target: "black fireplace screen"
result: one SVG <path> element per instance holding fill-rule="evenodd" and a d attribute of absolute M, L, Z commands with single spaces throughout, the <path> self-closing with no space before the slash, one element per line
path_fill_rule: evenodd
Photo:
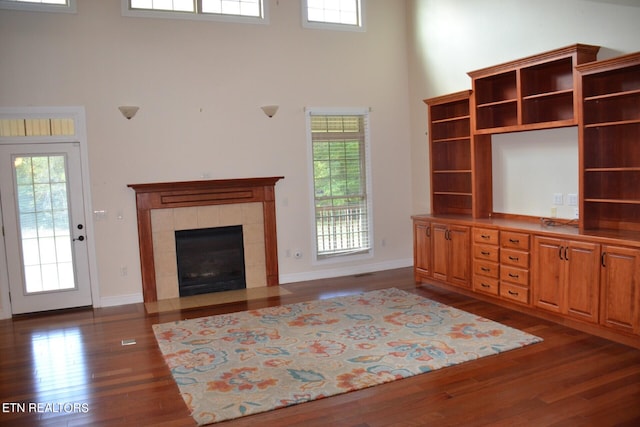
<path fill-rule="evenodd" d="M 179 291 L 180 296 L 186 296 L 246 288 L 242 226 L 233 226 L 175 231 Z"/>

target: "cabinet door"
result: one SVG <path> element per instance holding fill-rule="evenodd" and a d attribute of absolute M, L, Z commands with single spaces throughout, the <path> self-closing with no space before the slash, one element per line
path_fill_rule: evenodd
<path fill-rule="evenodd" d="M 640 333 L 640 310 L 639 306 L 640 292 L 640 250 L 610 246 L 604 246 L 602 258 L 602 280 L 600 306 L 601 311 L 600 318 L 600 323 L 606 326 L 629 332 Z"/>
<path fill-rule="evenodd" d="M 565 298 L 566 306 L 564 309 L 568 315 L 592 322 L 598 323 L 598 310 L 600 275 L 600 245 L 587 242 L 580 242 L 570 241 L 565 246 L 566 250 L 563 250 L 563 254 L 564 260 L 567 265 L 567 271 L 565 287 Z"/>
<path fill-rule="evenodd" d="M 432 253 L 431 244 L 431 223 L 418 223 L 416 222 L 414 226 L 414 266 L 420 276 L 431 276 L 432 272 L 431 267 L 431 257 Z M 418 275 L 416 275 L 416 280 L 419 280 Z"/>
<path fill-rule="evenodd" d="M 464 226 L 456 226 L 452 225 L 449 229 L 449 237 L 450 252 L 449 261 L 449 282 L 460 286 L 471 287 L 470 274 L 471 255 L 470 240 L 470 227 Z"/>
<path fill-rule="evenodd" d="M 433 250 L 432 266 L 433 278 L 443 281 L 447 281 L 448 275 L 448 261 L 449 255 L 448 226 L 445 224 L 432 223 L 432 252 Z"/>
<path fill-rule="evenodd" d="M 534 281 L 532 285 L 533 297 L 534 305 L 547 310 L 560 313 L 563 305 L 562 281 L 564 264 L 560 257 L 563 250 L 563 240 L 537 236 L 534 238 L 533 269 Z"/>

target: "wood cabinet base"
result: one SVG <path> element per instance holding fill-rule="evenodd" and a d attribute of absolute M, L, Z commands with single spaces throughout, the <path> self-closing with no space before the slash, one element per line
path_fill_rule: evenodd
<path fill-rule="evenodd" d="M 474 298 L 516 311 L 536 317 L 581 331 L 639 349 L 640 349 L 640 336 L 633 334 L 619 332 L 594 324 L 582 322 L 560 316 L 516 302 L 512 302 L 505 299 L 467 289 L 430 279 L 420 278 L 416 281 L 416 286 L 420 286 L 427 287 L 431 289 L 438 288 L 454 292 Z"/>

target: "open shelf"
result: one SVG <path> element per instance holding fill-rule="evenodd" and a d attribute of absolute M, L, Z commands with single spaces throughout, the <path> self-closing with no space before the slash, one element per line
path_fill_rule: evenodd
<path fill-rule="evenodd" d="M 640 90 L 625 92 L 619 92 L 614 95 L 593 97 L 585 100 L 584 105 L 584 121 L 585 125 L 591 125 L 601 123 L 620 122 L 624 122 L 640 120 L 640 108 L 637 107 L 640 105 Z"/>
<path fill-rule="evenodd" d="M 541 123 L 561 121 L 568 121 L 568 125 L 576 124 L 577 122 L 574 112 L 574 106 L 573 91 L 563 91 L 533 95 L 522 99 L 523 120 L 523 124 Z"/>
<path fill-rule="evenodd" d="M 606 200 L 624 203 L 640 203 L 640 171 L 640 167 L 637 168 L 629 168 L 618 170 L 613 170 L 609 169 L 603 170 L 586 171 L 584 175 L 584 199 Z"/>
<path fill-rule="evenodd" d="M 439 120 L 432 122 L 431 131 L 431 135 L 434 141 L 445 141 L 460 138 L 469 138 L 470 119 L 469 115 L 465 116 Z"/>
<path fill-rule="evenodd" d="M 599 47 L 595 46 L 577 44 L 556 50 L 471 72 L 474 95 L 472 99 L 472 120 L 475 132 L 485 134 L 573 126 L 578 124 L 577 109 L 577 101 L 575 96 L 576 80 L 575 65 L 595 60 Z"/>
<path fill-rule="evenodd" d="M 435 171 L 432 177 L 432 183 L 433 187 L 432 190 L 437 193 L 448 193 L 463 194 L 471 196 L 472 192 L 471 170 L 468 171 L 447 171 L 439 172 Z"/>

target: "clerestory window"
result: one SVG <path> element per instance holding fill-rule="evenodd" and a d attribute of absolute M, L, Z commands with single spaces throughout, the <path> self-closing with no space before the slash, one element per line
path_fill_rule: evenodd
<path fill-rule="evenodd" d="M 364 20 L 363 5 L 365 0 L 302 0 L 303 20 L 303 26 L 308 28 L 329 29 L 355 31 L 364 31 Z"/>
<path fill-rule="evenodd" d="M 313 176 L 313 194 L 316 253 L 316 259 L 320 260 L 340 256 L 371 253 L 371 206 L 369 186 L 369 154 L 368 111 L 331 112 L 310 110 L 307 115 Z"/>
<path fill-rule="evenodd" d="M 8 9 L 32 11 L 51 12 L 55 12 L 76 13 L 76 0 L 0 0 L 0 9 Z"/>
<path fill-rule="evenodd" d="M 123 4 L 122 11 L 125 16 L 173 18 L 213 20 L 223 20 L 228 21 L 262 23 L 266 22 L 265 0 L 122 0 Z"/>

